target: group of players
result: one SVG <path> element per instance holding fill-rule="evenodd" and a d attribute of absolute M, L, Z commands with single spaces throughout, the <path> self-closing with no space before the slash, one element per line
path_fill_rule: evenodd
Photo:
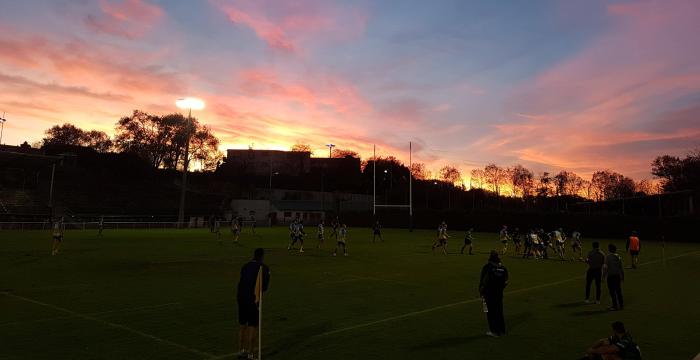
<path fill-rule="evenodd" d="M 332 233 L 330 233 L 330 237 L 335 239 L 336 245 L 332 256 L 337 256 L 338 251 L 342 250 L 344 256 L 348 256 L 348 249 L 347 245 L 348 239 L 347 235 L 348 229 L 346 224 L 342 224 L 337 217 L 331 222 Z M 297 217 L 289 224 L 290 240 L 287 250 L 296 250 L 295 246 L 298 242 L 300 245 L 299 252 L 304 254 L 304 238 L 306 235 L 304 228 L 303 221 Z M 326 237 L 325 232 L 325 225 L 322 219 L 317 226 L 317 241 L 316 248 L 321 249 L 325 242 Z M 375 238 L 377 233 L 375 229 Z"/>
<path fill-rule="evenodd" d="M 514 245 L 514 250 L 516 254 L 522 254 L 522 258 L 549 259 L 549 251 L 553 251 L 561 260 L 566 260 L 566 242 L 570 239 L 572 252 L 571 260 L 576 260 L 583 261 L 583 252 L 581 234 L 577 229 L 572 232 L 569 239 L 561 227 L 550 232 L 545 232 L 543 228 L 533 229 L 527 232 L 521 232 L 517 227 L 511 232 L 508 231 L 508 227 L 504 225 L 499 233 L 499 239 L 503 245 L 501 253 L 505 256 L 508 252 L 508 244 L 512 241 Z"/>
<path fill-rule="evenodd" d="M 553 251 L 560 259 L 566 260 L 566 243 L 568 239 L 561 227 L 548 233 L 541 229 L 533 229 L 528 232 L 522 232 L 516 227 L 511 233 L 505 224 L 499 232 L 499 239 L 502 244 L 501 255 L 507 255 L 509 251 L 509 243 L 513 242 L 515 254 L 522 254 L 522 258 L 549 259 L 549 251 Z M 443 254 L 447 255 L 448 240 L 447 225 L 445 220 L 438 225 L 436 238 L 432 246 L 433 254 L 437 248 L 441 250 Z M 583 251 L 581 233 L 577 230 L 572 232 L 570 238 L 572 250 L 572 260 L 577 260 L 583 261 Z M 465 249 L 468 249 L 468 254 L 473 256 L 473 228 L 470 228 L 466 233 L 460 254 L 464 254 Z"/>

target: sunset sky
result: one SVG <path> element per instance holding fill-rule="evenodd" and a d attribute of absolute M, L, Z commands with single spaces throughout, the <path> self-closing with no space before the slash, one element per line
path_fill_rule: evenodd
<path fill-rule="evenodd" d="M 465 1 L 428 1 L 182 0 L 0 0 L 0 112 L 6 111 L 4 144 L 38 141 L 47 127 L 66 122 L 111 133 L 117 120 L 137 109 L 157 114 L 176 112 L 175 98 L 194 95 L 205 100 L 207 108 L 193 115 L 212 127 L 226 148 L 288 149 L 295 142 L 310 143 L 319 157 L 328 153 L 324 145 L 330 142 L 367 156 L 376 142 L 379 155 L 393 154 L 407 161 L 408 141 L 414 141 L 414 160 L 426 163 L 433 170 L 448 164 L 459 167 L 467 178 L 469 170 L 493 162 L 507 167 L 518 162 L 535 170 L 571 170 L 588 177 L 593 170 L 611 168 L 636 179 L 651 178 L 650 163 L 657 154 L 682 154 L 700 143 L 700 1 Z"/>

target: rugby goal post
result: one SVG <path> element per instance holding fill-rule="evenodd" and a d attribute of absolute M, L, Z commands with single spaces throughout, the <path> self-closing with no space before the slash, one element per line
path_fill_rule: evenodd
<path fill-rule="evenodd" d="M 413 231 L 413 227 L 412 186 L 412 142 L 409 142 L 409 185 L 408 204 L 377 204 L 376 173 L 376 165 L 377 161 L 376 152 L 376 144 L 373 144 L 373 216 L 376 220 L 377 208 L 407 208 L 409 212 L 409 231 L 412 232 Z"/>

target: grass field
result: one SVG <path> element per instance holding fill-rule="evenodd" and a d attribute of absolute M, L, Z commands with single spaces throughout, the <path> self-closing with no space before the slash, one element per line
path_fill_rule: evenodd
<path fill-rule="evenodd" d="M 429 252 L 435 231 L 384 230 L 385 243 L 372 244 L 370 229 L 350 229 L 349 257 L 332 257 L 330 243 L 321 251 L 314 250 L 315 236 L 308 235 L 306 254 L 286 251 L 288 232 L 282 228 L 258 228 L 258 235 L 244 234 L 240 246 L 226 241 L 221 247 L 207 230 L 109 230 L 99 239 L 94 231 L 68 231 L 61 255 L 50 257 L 50 232 L 0 232 L 0 359 L 199 359 L 230 358 L 237 349 L 237 322 L 235 291 L 239 269 L 250 257 L 255 246 L 267 248 L 266 260 L 273 275 L 264 303 L 263 358 L 281 359 L 576 359 L 593 340 L 608 335 L 610 322 L 622 319 L 641 347 L 645 359 L 690 359 L 700 351 L 700 282 L 696 279 L 700 268 L 700 245 L 667 244 L 665 265 L 659 244 L 644 243 L 640 269 L 627 271 L 624 312 L 605 312 L 610 303 L 605 290 L 602 305 L 583 305 L 583 278 L 585 265 L 579 262 L 537 261 L 508 256 L 503 259 L 512 276 L 504 299 L 509 336 L 495 339 L 484 336 L 486 323 L 477 294 L 479 272 L 489 250 L 497 246 L 496 234 L 476 233 L 476 256 L 458 255 L 462 234 L 453 231 L 449 256 Z M 590 239 L 585 239 L 585 249 L 590 248 Z"/>

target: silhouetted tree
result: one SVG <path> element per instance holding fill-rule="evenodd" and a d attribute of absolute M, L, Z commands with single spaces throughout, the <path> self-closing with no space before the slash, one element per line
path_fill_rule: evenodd
<path fill-rule="evenodd" d="M 105 132 L 94 130 L 86 131 L 68 123 L 61 125 L 56 125 L 45 131 L 46 137 L 42 140 L 43 145 L 64 145 L 89 147 L 99 152 L 106 152 L 110 151 L 113 145 L 109 136 Z"/>
<path fill-rule="evenodd" d="M 189 119 L 180 114 L 173 114 L 162 116 L 157 116 L 136 110 L 131 116 L 120 119 L 117 124 L 115 141 L 117 149 L 122 152 L 129 152 L 137 154 L 150 162 L 151 166 L 159 168 L 175 169 L 179 166 L 183 166 L 185 159 L 185 147 L 189 137 L 190 151 L 190 160 L 197 160 L 201 162 L 205 170 L 213 169 L 222 156 L 218 149 L 219 141 L 207 126 L 203 126 L 195 119 Z"/>
<path fill-rule="evenodd" d="M 348 156 L 359 158 L 360 157 L 358 153 L 354 151 L 350 150 L 341 149 L 335 148 L 332 152 L 332 157 L 335 158 L 344 158 Z"/>
<path fill-rule="evenodd" d="M 494 192 L 499 196 L 501 192 L 501 187 L 505 182 L 507 178 L 507 171 L 504 169 L 494 164 L 488 164 L 484 169 L 484 177 L 485 183 L 489 184 Z"/>
<path fill-rule="evenodd" d="M 666 155 L 657 157 L 652 163 L 652 174 L 661 179 L 661 183 L 664 191 L 675 191 L 700 188 L 700 147 L 687 154 L 685 158 Z"/>
<path fill-rule="evenodd" d="M 454 185 L 461 179 L 461 175 L 460 171 L 456 168 L 448 165 L 441 168 L 439 175 L 440 173 L 440 179 L 444 181 L 453 185 Z"/>
<path fill-rule="evenodd" d="M 421 180 L 425 180 L 429 178 L 430 177 L 430 173 L 427 169 L 424 163 L 413 163 L 411 166 L 411 173 L 414 179 Z"/>
<path fill-rule="evenodd" d="M 514 195 L 518 196 L 518 194 L 523 197 L 527 197 L 531 194 L 534 183 L 534 175 L 531 171 L 519 164 L 517 164 L 511 168 L 509 172 L 510 180 L 513 190 Z"/>
<path fill-rule="evenodd" d="M 309 144 L 301 143 L 297 143 L 293 145 L 292 145 L 290 149 L 290 151 L 295 152 L 308 152 L 311 154 L 313 154 L 313 150 L 312 152 L 311 147 Z"/>

